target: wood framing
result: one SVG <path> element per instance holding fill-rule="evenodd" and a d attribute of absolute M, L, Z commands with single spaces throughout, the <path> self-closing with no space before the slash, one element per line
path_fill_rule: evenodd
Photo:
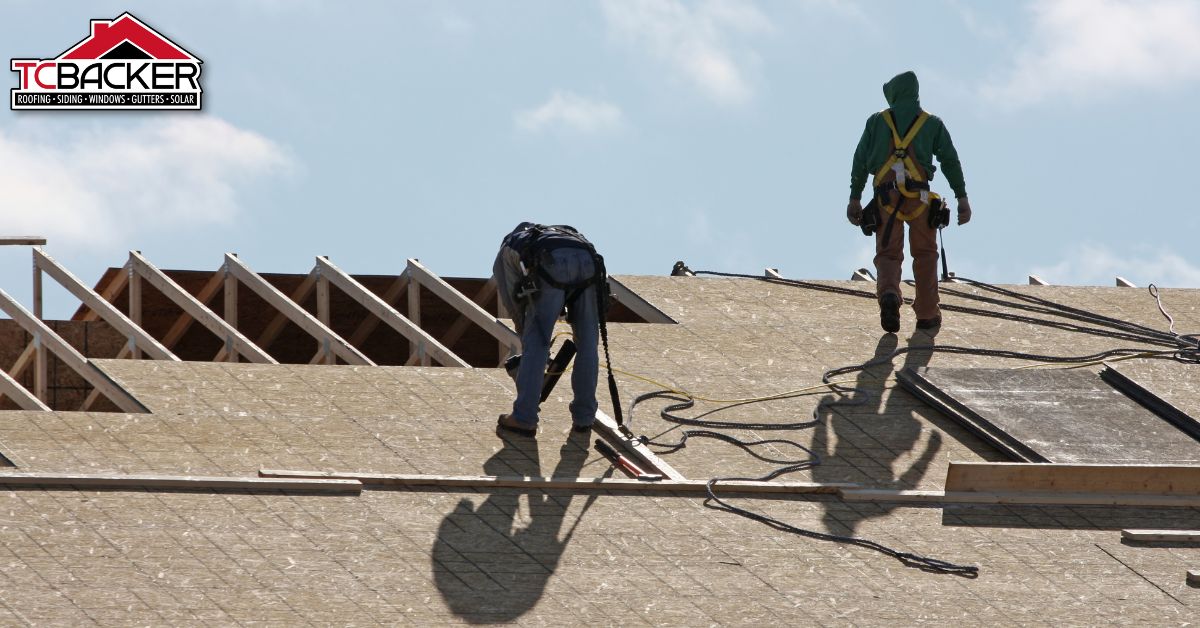
<path fill-rule="evenodd" d="M 677 323 L 666 314 L 635 293 L 611 275 L 608 279 L 609 287 L 614 299 L 629 309 L 647 323 L 674 324 Z"/>
<path fill-rule="evenodd" d="M 571 478 L 524 476 L 460 476 L 277 470 L 264 469 L 259 471 L 260 477 L 275 478 L 341 479 L 356 480 L 367 486 L 419 487 L 504 488 L 537 489 L 559 489 L 582 491 L 645 491 L 706 492 L 708 480 L 677 480 L 643 481 L 634 479 L 605 477 L 589 478 Z M 719 482 L 716 489 L 722 493 L 826 494 L 836 494 L 841 490 L 854 486 L 850 484 L 821 484 L 805 482 L 776 481 L 740 481 Z"/>
<path fill-rule="evenodd" d="M 660 458 L 638 439 L 626 435 L 614 419 L 598 409 L 593 429 L 598 434 L 640 463 L 641 467 L 648 472 L 656 471 L 669 480 L 678 481 L 686 479 L 685 477 Z"/>
<path fill-rule="evenodd" d="M 13 378 L 6 372 L 0 370 L 0 393 L 14 401 L 22 410 L 45 411 L 51 410 L 43 401 L 39 399 Z"/>
<path fill-rule="evenodd" d="M 1200 508 L 1200 495 L 1170 495 L 1111 493 L 1083 493 L 1048 491 L 955 491 L 864 489 L 855 488 L 841 490 L 841 497 L 846 501 L 931 504 L 964 503 L 1025 505 L 1089 505 L 1112 506 L 1176 507 Z"/>
<path fill-rule="evenodd" d="M 99 296 L 110 303 L 115 301 L 116 298 L 125 287 L 133 274 L 130 263 L 127 260 L 110 282 L 98 291 Z M 86 321 L 98 320 L 99 316 L 95 311 L 90 309 L 82 313 L 81 320 Z"/>
<path fill-rule="evenodd" d="M 208 476 L 178 476 L 147 474 L 83 474 L 14 472 L 10 473 L 0 473 L 0 486 L 28 486 L 74 490 L 82 488 L 106 488 L 206 490 L 273 491 L 292 491 L 358 494 L 363 484 L 353 479 L 316 479 Z"/>
<path fill-rule="evenodd" d="M 0 236 L 0 246 L 19 245 L 41 246 L 46 245 L 47 239 L 43 236 Z"/>
<path fill-rule="evenodd" d="M 278 311 L 255 342 L 260 347 L 269 347 L 275 340 L 288 323 L 289 319 Z M 293 302 L 303 303 L 315 288 L 317 277 L 317 271 L 314 267 L 289 297 Z M 223 347 L 212 360 L 216 362 L 225 361 L 225 351 Z M 361 343 L 351 340 L 352 344 L 357 345 Z"/>
<path fill-rule="evenodd" d="M 1200 466 L 1180 465 L 1114 465 L 1092 464 L 979 462 L 957 462 L 951 461 L 946 480 L 946 491 L 1006 491 L 1133 494 L 1156 495 L 1200 495 Z"/>
<path fill-rule="evenodd" d="M 386 304 L 394 309 L 393 304 L 406 289 L 410 282 L 407 272 L 405 271 L 398 276 L 379 298 Z M 380 318 L 372 316 L 364 319 L 350 337 L 350 342 L 357 346 L 366 341 L 380 323 Z"/>
<path fill-rule="evenodd" d="M 225 254 L 225 267 L 231 274 L 307 333 L 316 339 L 327 355 L 331 353 L 352 365 L 375 365 L 372 361 L 295 302 L 290 299 L 232 254 Z"/>
<path fill-rule="evenodd" d="M 325 257 L 316 257 L 317 269 L 322 279 L 327 281 L 342 291 L 365 308 L 374 316 L 405 337 L 415 349 L 414 353 L 430 356 L 441 365 L 470 368 L 470 365 L 422 329 L 415 323 L 402 315 L 385 301 L 336 266 Z"/>
<path fill-rule="evenodd" d="M 450 346 L 457 342 L 472 323 L 465 315 L 460 313 L 446 331 L 441 340 L 442 344 Z M 496 292 L 496 283 L 494 278 L 489 278 L 476 294 L 469 298 L 478 305 L 490 298 Z M 502 358 L 506 358 L 510 347 L 502 340 L 498 340 L 500 346 L 499 354 Z M 497 299 L 497 303 L 501 304 L 502 300 Z"/>
<path fill-rule="evenodd" d="M 151 284 L 184 311 L 192 319 L 204 326 L 217 336 L 233 346 L 237 352 L 253 362 L 260 363 L 279 364 L 276 360 L 227 323 L 147 260 L 138 251 L 130 251 L 130 260 L 132 269 Z M 190 324 L 190 320 L 178 319 L 171 332 L 179 328 L 178 336 L 182 336 L 183 331 Z M 223 282 L 224 277 L 220 273 L 216 273 L 208 285 L 216 284 L 218 288 Z M 169 333 L 163 344 L 169 347 L 178 338 Z M 208 298 L 218 289 L 213 288 Z"/>
<path fill-rule="evenodd" d="M 5 292 L 0 289 L 0 307 L 27 332 L 33 335 L 39 345 L 54 353 L 60 360 L 108 398 L 123 411 L 133 413 L 144 413 L 148 410 L 126 391 L 115 383 L 90 363 L 87 359 L 52 330 L 42 321 L 34 316 Z"/>
<path fill-rule="evenodd" d="M 1130 541 L 1151 542 L 1171 542 L 1200 543 L 1200 530 L 1156 530 L 1126 529 L 1122 531 L 1122 538 Z"/>
<path fill-rule="evenodd" d="M 185 309 L 164 335 L 163 344 L 169 348 L 181 339 L 196 320 Z M 195 300 L 207 309 L 207 304 L 224 285 L 224 275 L 219 272 L 215 272 L 195 296 Z M 132 283 L 138 275 L 134 272 L 134 278 L 130 278 Z"/>
<path fill-rule="evenodd" d="M 493 316 L 442 279 L 419 263 L 416 259 L 408 259 L 407 271 L 411 281 L 421 284 L 501 342 L 513 353 L 520 353 L 520 339 L 514 331 L 497 318 Z M 413 291 L 411 283 L 408 290 Z"/>
<path fill-rule="evenodd" d="M 131 344 L 155 359 L 164 360 L 179 361 L 179 358 L 141 328 L 139 324 L 122 313 L 40 249 L 33 249 L 34 264 L 66 289 L 101 318 L 119 332 L 126 336 Z"/>

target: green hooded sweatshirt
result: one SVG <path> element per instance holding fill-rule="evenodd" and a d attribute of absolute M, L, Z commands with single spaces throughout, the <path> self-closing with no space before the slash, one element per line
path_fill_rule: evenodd
<path fill-rule="evenodd" d="M 931 113 L 911 144 L 917 159 L 927 172 L 929 180 L 933 180 L 936 170 L 932 157 L 936 156 L 957 199 L 967 196 L 960 162 L 949 133 L 941 119 Z M 851 176 L 851 198 L 860 199 L 864 185 L 889 158 L 892 135 L 881 112 L 870 115 L 854 154 Z M 883 92 L 891 110 L 900 136 L 904 136 L 920 112 L 918 79 L 914 72 L 908 71 L 894 77 L 883 85 Z"/>

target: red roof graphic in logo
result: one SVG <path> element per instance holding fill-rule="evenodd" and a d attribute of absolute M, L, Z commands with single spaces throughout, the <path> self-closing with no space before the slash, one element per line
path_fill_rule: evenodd
<path fill-rule="evenodd" d="M 127 12 L 111 20 L 101 19 L 91 20 L 91 35 L 60 55 L 59 59 L 140 58 L 198 60 L 184 49 L 164 37 Z"/>

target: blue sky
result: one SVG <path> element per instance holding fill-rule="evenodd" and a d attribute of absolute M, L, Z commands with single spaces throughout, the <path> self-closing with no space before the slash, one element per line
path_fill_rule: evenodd
<path fill-rule="evenodd" d="M 2 2 L 0 46 L 5 57 L 52 57 L 87 34 L 88 21 L 130 11 L 204 60 L 204 112 L 0 112 L 0 183 L 4 234 L 45 234 L 49 253 L 89 283 L 136 248 L 161 268 L 215 269 L 229 250 L 262 272 L 307 272 L 320 254 L 352 273 L 398 273 L 411 256 L 445 276 L 487 276 L 500 238 L 520 220 L 574 224 L 593 239 L 614 273 L 665 274 L 679 258 L 694 268 L 757 273 L 768 265 L 791 277 L 841 279 L 871 262 L 870 241 L 844 221 L 851 154 L 867 116 L 885 106 L 879 85 L 901 70 L 918 72 L 924 108 L 943 117 L 959 150 L 975 215 L 971 224 L 945 232 L 951 271 L 992 282 L 1021 283 L 1033 272 L 1053 283 L 1112 285 L 1114 275 L 1176 287 L 1200 287 L 1195 238 L 1200 217 L 1189 207 L 1200 148 L 1200 3 L 1195 0 L 990 2 L 928 0 L 903 13 L 890 2 L 839 0 L 648 0 L 464 2 L 333 2 L 262 0 L 241 2 Z M 29 251 L 0 250 L 0 287 L 29 304 Z M 46 315 L 63 317 L 75 307 L 70 297 L 51 291 Z"/>

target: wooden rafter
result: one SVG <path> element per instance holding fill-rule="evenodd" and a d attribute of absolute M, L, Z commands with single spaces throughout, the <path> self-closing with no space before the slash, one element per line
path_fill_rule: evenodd
<path fill-rule="evenodd" d="M 147 260 L 139 252 L 131 251 L 130 256 L 132 267 L 142 278 L 148 281 L 165 296 L 190 315 L 192 319 L 204 326 L 243 356 L 254 362 L 276 364 L 276 360 L 227 323 Z M 219 273 L 214 276 L 218 285 L 223 284 L 223 276 Z M 170 346 L 165 339 L 163 344 Z"/>
<path fill-rule="evenodd" d="M 407 271 L 412 281 L 419 283 L 460 312 L 510 349 L 511 353 L 519 353 L 521 344 L 520 340 L 516 333 L 496 317 L 492 315 L 414 259 L 408 259 Z"/>
<path fill-rule="evenodd" d="M 319 256 L 316 260 L 318 270 L 322 278 L 341 290 L 364 307 L 374 316 L 404 336 L 412 346 L 418 349 L 413 352 L 430 356 L 441 365 L 469 368 L 469 364 L 460 358 L 445 346 L 429 335 L 414 322 L 405 317 L 383 300 L 325 258 Z"/>
<path fill-rule="evenodd" d="M 39 399 L 18 382 L 11 377 L 8 373 L 0 370 L 0 393 L 14 401 L 22 410 L 38 410 L 47 411 L 51 409 L 40 399 Z"/>
<path fill-rule="evenodd" d="M 131 344 L 144 351 L 153 358 L 163 360 L 179 361 L 179 358 L 146 332 L 134 321 L 127 317 L 43 251 L 34 248 L 33 253 L 35 265 L 64 287 L 90 309 L 98 314 L 102 319 L 128 338 Z"/>
<path fill-rule="evenodd" d="M 375 365 L 372 361 L 344 339 L 295 302 L 290 299 L 232 254 L 225 254 L 225 266 L 228 272 L 266 301 L 270 305 L 286 316 L 294 323 L 317 340 L 326 354 L 332 353 L 349 364 L 366 365 Z"/>
<path fill-rule="evenodd" d="M 133 413 L 147 412 L 146 408 L 126 391 L 101 372 L 73 347 L 41 321 L 2 290 L 0 290 L 0 308 L 29 333 L 35 337 L 36 342 L 40 343 L 96 389 L 100 391 L 123 411 Z"/>
<path fill-rule="evenodd" d="M 266 348 L 272 344 L 289 322 L 289 318 L 278 312 L 264 329 L 256 341 L 259 346 Z M 317 271 L 315 267 L 291 294 L 290 299 L 296 303 L 303 303 L 315 288 L 317 277 Z M 219 362 L 225 360 L 225 350 L 223 347 L 212 361 Z M 357 341 L 352 338 L 350 342 L 356 346 L 362 342 Z"/>

